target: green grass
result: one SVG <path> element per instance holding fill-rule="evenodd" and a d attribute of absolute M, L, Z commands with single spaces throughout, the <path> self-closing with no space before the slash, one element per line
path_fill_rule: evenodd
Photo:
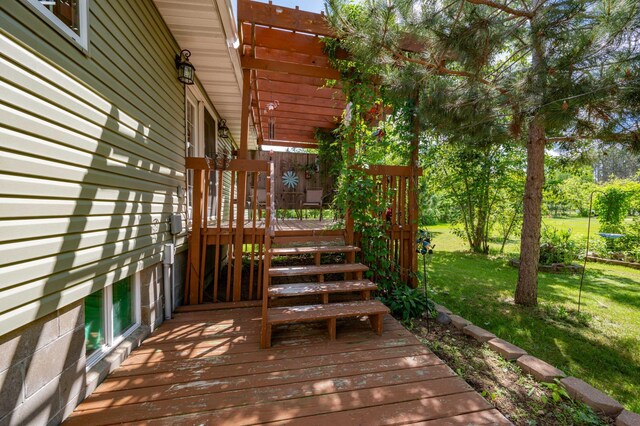
<path fill-rule="evenodd" d="M 434 300 L 478 325 L 523 348 L 530 353 L 587 382 L 612 396 L 632 411 L 640 412 L 640 271 L 618 266 L 588 263 L 582 292 L 582 310 L 587 316 L 576 316 L 580 275 L 539 273 L 539 307 L 525 308 L 513 304 L 513 295 L 517 278 L 517 270 L 507 265 L 508 256 L 485 256 L 466 253 L 464 241 L 454 236 L 447 225 L 429 227 L 435 234 L 436 249 L 429 266 L 428 276 Z M 545 219 L 557 227 L 571 227 L 575 234 L 586 234 L 586 219 Z M 507 253 L 515 253 L 518 242 L 509 243 Z M 587 318 L 587 327 L 578 323 Z M 593 236 L 597 232 L 597 227 L 591 231 Z"/>
<path fill-rule="evenodd" d="M 452 233 L 450 224 L 441 224 L 428 227 L 428 230 L 436 236 L 434 242 L 440 250 L 451 251 L 456 251 L 465 250 L 467 246 L 466 241 Z M 578 239 L 585 239 L 587 235 L 588 223 L 588 218 L 553 218 L 545 217 L 543 220 L 543 226 L 550 226 L 562 230 L 566 230 L 570 229 L 573 236 Z M 511 237 L 505 245 L 505 253 L 510 254 L 519 253 L 519 237 Z M 599 238 L 598 233 L 600 225 L 597 218 L 592 218 L 590 236 L 592 241 L 597 238 Z M 501 240 L 496 239 L 490 242 L 490 254 L 498 254 L 501 244 Z"/>

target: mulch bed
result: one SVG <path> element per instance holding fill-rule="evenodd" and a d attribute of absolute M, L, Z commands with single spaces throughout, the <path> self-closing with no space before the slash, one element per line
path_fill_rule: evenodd
<path fill-rule="evenodd" d="M 546 385 L 538 382 L 523 373 L 516 364 L 505 360 L 489 349 L 487 345 L 478 342 L 451 326 L 443 326 L 433 320 L 429 321 L 429 331 L 425 319 L 414 320 L 410 329 L 418 338 L 505 416 L 516 425 L 614 425 L 613 419 L 599 417 L 586 405 L 571 400 L 562 395 L 562 388 L 557 384 Z"/>

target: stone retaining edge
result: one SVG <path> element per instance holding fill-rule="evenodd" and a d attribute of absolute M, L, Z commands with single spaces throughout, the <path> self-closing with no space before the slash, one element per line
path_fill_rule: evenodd
<path fill-rule="evenodd" d="M 482 343 L 486 343 L 491 350 L 509 361 L 517 361 L 523 357 L 527 357 L 527 361 L 532 361 L 524 369 L 520 362 L 517 363 L 525 373 L 529 374 L 540 383 L 544 381 L 537 378 L 550 377 L 561 378 L 560 383 L 573 399 L 581 401 L 597 412 L 603 413 L 616 420 L 616 426 L 640 426 L 640 414 L 625 410 L 623 406 L 612 398 L 583 381 L 572 376 L 566 377 L 564 372 L 537 358 L 530 355 L 525 351 L 514 345 L 497 337 L 488 331 L 474 325 L 469 321 L 453 313 L 442 305 L 436 304 L 438 314 L 448 316 L 455 327 L 467 335 Z M 538 364 L 543 371 L 535 371 L 535 375 L 530 372 L 535 368 L 532 364 Z M 487 340 L 488 336 L 494 337 Z M 504 351 L 509 352 L 507 356 Z"/>

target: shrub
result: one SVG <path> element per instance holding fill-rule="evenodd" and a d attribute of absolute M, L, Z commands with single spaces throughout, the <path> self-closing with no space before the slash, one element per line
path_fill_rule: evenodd
<path fill-rule="evenodd" d="M 414 289 L 404 285 L 398 285 L 389 290 L 381 292 L 380 300 L 389 307 L 393 315 L 399 317 L 404 321 L 421 316 L 426 311 L 431 317 L 435 312 L 435 306 L 433 302 L 427 298 L 424 292 L 419 288 Z"/>
<path fill-rule="evenodd" d="M 542 234 L 542 243 L 540 247 L 540 254 L 539 263 L 545 265 L 550 265 L 556 263 L 562 263 L 569 264 L 577 258 L 578 250 L 578 246 L 575 241 L 571 238 L 571 228 L 566 231 L 544 226 Z"/>

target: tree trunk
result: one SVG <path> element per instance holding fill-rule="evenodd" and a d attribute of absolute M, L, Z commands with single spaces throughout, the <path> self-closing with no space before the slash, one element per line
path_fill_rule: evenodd
<path fill-rule="evenodd" d="M 521 249 L 518 281 L 515 294 L 515 303 L 528 306 L 537 306 L 537 278 L 540 247 L 542 194 L 544 181 L 545 128 L 543 117 L 535 116 L 529 128 L 529 139 L 527 145 L 527 171 L 523 207 L 523 222 L 521 238 Z"/>
<path fill-rule="evenodd" d="M 535 106 L 536 112 L 529 125 L 527 148 L 527 172 L 523 204 L 523 222 L 521 238 L 519 275 L 514 299 L 516 304 L 531 306 L 537 305 L 537 283 L 540 246 L 542 198 L 544 179 L 544 160 L 546 136 L 545 132 L 546 126 L 544 114 L 541 110 L 543 106 L 547 83 L 547 72 L 545 62 L 545 50 L 543 40 L 544 33 L 540 7 L 545 0 L 531 0 L 532 6 L 531 10 L 535 11 L 530 23 L 530 36 L 532 51 L 529 92 Z"/>

